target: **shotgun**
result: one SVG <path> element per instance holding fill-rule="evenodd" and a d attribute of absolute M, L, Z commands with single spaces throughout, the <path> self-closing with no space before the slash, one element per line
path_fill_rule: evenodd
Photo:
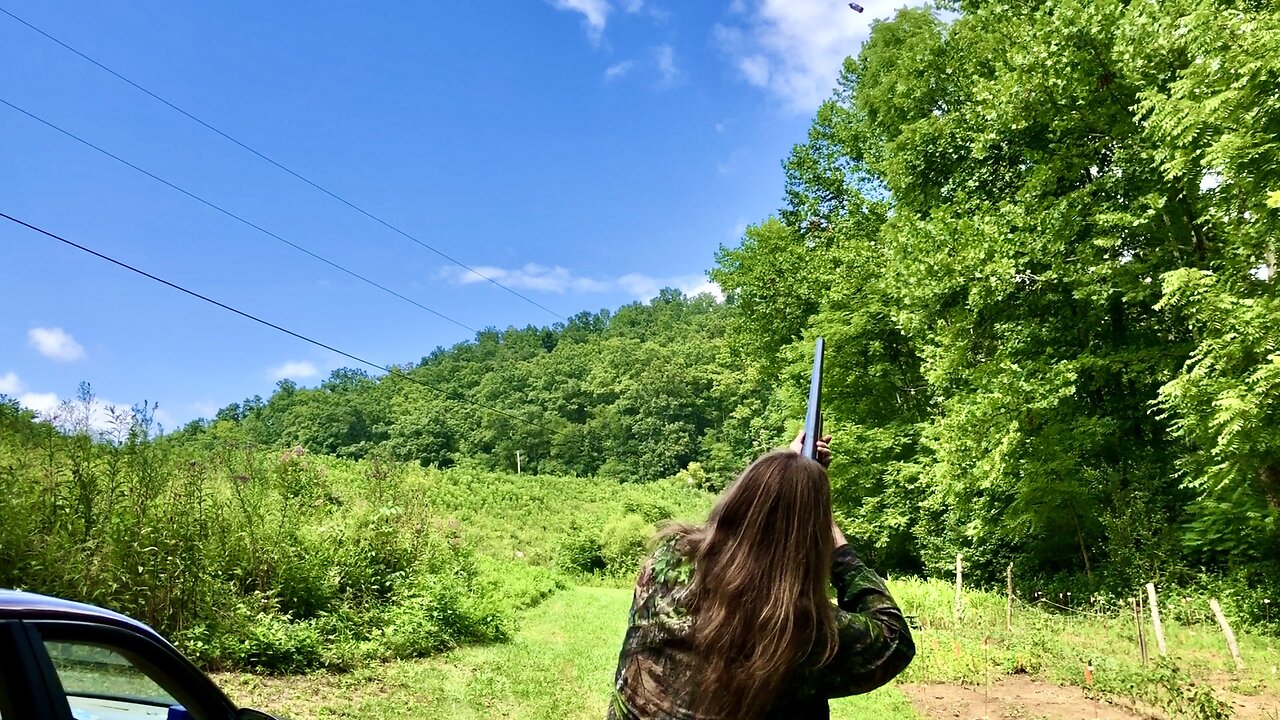
<path fill-rule="evenodd" d="M 802 448 L 802 455 L 807 458 L 816 460 L 816 443 L 822 438 L 821 395 L 821 383 L 823 366 L 824 344 L 824 339 L 820 337 L 816 339 L 814 358 L 805 422 L 805 433 Z"/>

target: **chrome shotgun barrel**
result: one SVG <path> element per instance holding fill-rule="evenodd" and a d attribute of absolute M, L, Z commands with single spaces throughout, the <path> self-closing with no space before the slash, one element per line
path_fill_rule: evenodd
<path fill-rule="evenodd" d="M 805 434 L 802 447 L 803 456 L 812 459 L 816 459 L 816 444 L 822 437 L 821 396 L 821 384 L 823 367 L 824 339 L 820 337 L 816 340 L 813 366 L 805 422 Z"/>

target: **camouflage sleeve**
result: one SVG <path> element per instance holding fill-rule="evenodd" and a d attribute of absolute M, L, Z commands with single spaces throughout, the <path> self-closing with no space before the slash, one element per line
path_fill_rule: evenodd
<path fill-rule="evenodd" d="M 638 574 L 633 596 L 633 600 L 628 617 L 628 627 L 624 637 L 617 670 L 615 677 L 615 685 L 619 686 L 625 665 L 633 649 L 636 637 L 637 614 L 641 613 L 645 602 L 653 588 L 653 557 L 649 556 L 643 564 Z"/>
<path fill-rule="evenodd" d="M 635 716 L 628 707 L 623 697 L 626 670 L 632 658 L 637 640 L 637 617 L 643 614 L 645 603 L 654 588 L 654 558 L 652 554 L 643 564 L 637 578 L 628 621 L 628 628 L 625 634 L 615 675 L 614 688 L 609 697 L 606 720 L 634 720 Z"/>
<path fill-rule="evenodd" d="M 907 624 L 900 610 L 880 577 L 864 564 L 847 544 L 836 549 L 832 571 L 832 582 L 837 592 L 836 620 L 839 636 L 839 645 L 836 655 L 828 664 L 814 670 L 809 689 L 822 696 L 832 698 L 868 692 L 884 685 L 908 666 L 915 654 L 915 647 Z"/>

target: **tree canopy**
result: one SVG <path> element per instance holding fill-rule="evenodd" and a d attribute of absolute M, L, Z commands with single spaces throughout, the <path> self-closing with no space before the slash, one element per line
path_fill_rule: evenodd
<path fill-rule="evenodd" d="M 1037 573 L 1103 573 L 1120 585 L 1165 576 L 1188 566 L 1246 569 L 1275 581 L 1280 499 L 1280 338 L 1275 273 L 1280 69 L 1280 14 L 1270 4 L 1195 0 L 1164 3 L 1058 0 L 1050 2 L 960 2 L 950 23 L 926 9 L 905 10 L 876 26 L 859 54 L 846 61 L 837 88 L 787 162 L 787 202 L 779 215 L 749 229 L 741 247 L 724 249 L 713 275 L 742 316 L 732 326 L 766 363 L 779 358 L 801 373 L 810 337 L 828 336 L 830 425 L 859 460 L 840 473 L 843 509 L 880 551 L 902 563 L 941 572 L 962 549 L 979 576 L 995 579 L 1011 561 Z"/>

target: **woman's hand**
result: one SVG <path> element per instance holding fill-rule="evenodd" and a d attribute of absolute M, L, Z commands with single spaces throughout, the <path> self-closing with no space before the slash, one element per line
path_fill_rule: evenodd
<path fill-rule="evenodd" d="M 815 450 L 816 460 L 825 467 L 829 467 L 832 457 L 829 445 L 832 435 L 827 435 L 816 442 Z M 805 433 L 803 428 L 789 446 L 790 450 L 798 454 L 802 452 Z"/>

